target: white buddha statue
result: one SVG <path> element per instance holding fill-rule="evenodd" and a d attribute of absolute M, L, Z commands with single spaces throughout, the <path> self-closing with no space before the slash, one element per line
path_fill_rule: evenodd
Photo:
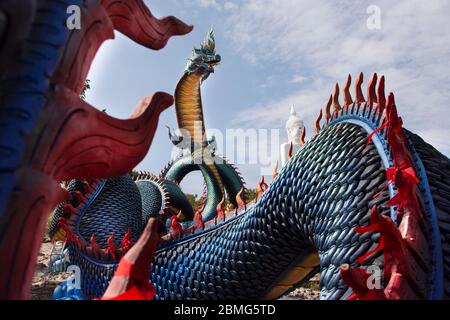
<path fill-rule="evenodd" d="M 292 156 L 301 148 L 300 139 L 302 131 L 304 127 L 303 121 L 297 115 L 294 109 L 294 106 L 292 105 L 290 110 L 290 114 L 286 124 L 287 133 L 289 141 L 287 143 L 283 143 L 280 147 L 281 161 L 281 165 L 284 166 L 289 159 L 289 150 L 292 142 L 293 151 L 292 149 Z"/>

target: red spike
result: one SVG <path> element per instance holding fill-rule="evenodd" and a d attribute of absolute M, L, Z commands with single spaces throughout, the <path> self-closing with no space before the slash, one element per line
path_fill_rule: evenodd
<path fill-rule="evenodd" d="M 62 228 L 66 228 L 67 227 L 68 229 L 68 220 L 62 217 L 59 217 L 57 221 L 58 226 Z"/>
<path fill-rule="evenodd" d="M 389 118 L 391 118 L 391 111 L 394 107 L 395 108 L 395 98 L 393 92 L 389 93 L 388 98 L 386 104 L 386 113 Z M 394 110 L 396 116 L 397 115 L 396 110 L 395 111 Z"/>
<path fill-rule="evenodd" d="M 81 249 L 83 252 L 87 252 L 87 246 L 85 242 L 80 240 L 79 239 Z"/>
<path fill-rule="evenodd" d="M 378 107 L 381 115 L 386 107 L 385 87 L 385 78 L 383 74 L 380 79 L 377 92 L 378 92 L 377 99 L 378 97 Z"/>
<path fill-rule="evenodd" d="M 347 106 L 351 105 L 353 102 L 350 92 L 351 80 L 351 75 L 349 74 L 343 91 L 344 99 L 344 104 Z"/>
<path fill-rule="evenodd" d="M 334 106 L 333 116 L 337 114 L 342 108 L 339 101 L 339 97 L 340 91 L 339 85 L 340 84 L 336 83 L 333 95 L 333 108 Z"/>
<path fill-rule="evenodd" d="M 73 193 L 74 197 L 77 199 L 78 203 L 84 203 L 88 200 L 87 199 L 80 191 L 76 191 L 74 192 Z"/>
<path fill-rule="evenodd" d="M 78 236 L 74 234 L 73 235 L 73 236 L 71 240 L 72 240 L 72 244 L 76 246 L 78 248 L 82 247 L 80 246 L 80 242 L 81 242 Z"/>
<path fill-rule="evenodd" d="M 305 143 L 306 133 L 306 127 L 303 127 L 302 130 L 300 138 L 300 144 L 302 147 Z"/>
<path fill-rule="evenodd" d="M 242 207 L 246 208 L 246 204 L 245 201 L 242 197 L 243 191 L 244 193 L 244 188 L 241 188 L 241 189 L 236 196 L 236 201 L 237 205 L 236 212 Z"/>
<path fill-rule="evenodd" d="M 261 178 L 257 185 L 257 196 L 259 197 L 268 189 L 268 185 L 264 180 L 264 176 L 261 176 Z"/>
<path fill-rule="evenodd" d="M 221 200 L 218 204 L 216 208 L 216 218 L 217 220 L 221 219 L 221 220 L 225 221 L 225 213 L 223 209 L 223 205 L 225 201 L 225 199 L 223 196 Z"/>
<path fill-rule="evenodd" d="M 100 249 L 100 248 L 96 241 L 95 234 L 92 234 L 91 238 L 90 239 L 90 244 L 92 248 L 93 253 L 97 253 Z"/>
<path fill-rule="evenodd" d="M 373 206 L 371 212 L 371 226 L 356 228 L 356 232 L 361 234 L 369 232 L 380 232 L 380 238 L 378 246 L 379 247 L 366 253 L 357 259 L 357 263 L 362 263 L 381 248 L 383 250 L 384 260 L 384 277 L 387 284 L 393 275 L 399 273 L 406 277 L 411 277 L 411 270 L 407 257 L 408 251 L 406 242 L 402 237 L 401 233 L 397 226 L 389 216 L 385 216 L 379 213 L 376 206 Z"/>
<path fill-rule="evenodd" d="M 377 80 L 377 73 L 374 73 L 372 78 L 367 88 L 367 98 L 369 103 L 373 103 L 377 102 L 376 88 Z"/>
<path fill-rule="evenodd" d="M 331 94 L 325 108 L 325 115 L 326 123 L 328 123 L 330 121 L 331 117 L 331 107 L 333 103 L 333 95 Z"/>
<path fill-rule="evenodd" d="M 92 194 L 92 193 L 94 190 L 91 186 L 87 181 L 83 181 L 83 185 L 86 191 L 85 194 L 87 193 Z"/>
<path fill-rule="evenodd" d="M 289 160 L 292 156 L 293 150 L 293 142 L 291 142 L 290 145 L 288 153 L 288 158 Z"/>
<path fill-rule="evenodd" d="M 195 212 L 194 219 L 194 226 L 197 228 L 201 228 L 203 231 L 204 227 L 204 224 L 202 215 L 200 210 L 198 210 Z"/>
<path fill-rule="evenodd" d="M 114 231 L 109 238 L 108 236 L 107 243 L 107 248 L 106 253 L 110 255 L 113 260 L 116 260 L 116 252 L 117 248 L 114 242 Z"/>
<path fill-rule="evenodd" d="M 340 269 L 340 274 L 345 283 L 353 290 L 354 294 L 348 299 L 351 300 L 357 298 L 360 300 L 387 300 L 383 289 L 369 289 L 367 285 L 369 277 L 373 276 L 365 270 L 359 267 L 355 268 L 351 268 L 348 264 L 343 264 Z"/>
<path fill-rule="evenodd" d="M 365 102 L 365 100 L 362 91 L 361 86 L 363 82 L 363 73 L 361 72 L 355 84 L 355 95 L 356 103 L 361 103 Z"/>
<path fill-rule="evenodd" d="M 171 220 L 171 233 L 170 233 L 173 237 L 177 237 L 182 235 L 183 231 L 183 228 L 179 221 L 178 217 L 175 215 L 170 218 Z"/>
<path fill-rule="evenodd" d="M 123 238 L 121 242 L 122 255 L 123 255 L 133 246 L 133 242 L 131 238 L 131 231 L 129 228 L 128 231 L 125 233 Z"/>
<path fill-rule="evenodd" d="M 320 122 L 322 118 L 323 112 L 322 114 L 322 110 L 321 108 L 317 118 L 315 122 L 315 133 L 319 135 L 320 129 L 321 131 Z"/>
<path fill-rule="evenodd" d="M 70 204 L 65 204 L 63 207 L 63 212 L 65 216 L 65 218 L 70 218 L 71 215 L 75 213 L 76 213 L 76 209 Z"/>

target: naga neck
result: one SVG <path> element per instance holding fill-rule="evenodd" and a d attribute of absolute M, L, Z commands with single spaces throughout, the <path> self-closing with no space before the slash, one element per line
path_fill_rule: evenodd
<path fill-rule="evenodd" d="M 200 70 L 191 73 L 185 72 L 177 84 L 175 92 L 175 107 L 178 125 L 179 128 L 183 130 L 188 134 L 191 140 L 191 146 L 204 149 L 207 145 L 205 134 L 205 129 L 203 111 L 201 96 L 201 81 L 203 74 Z"/>
<path fill-rule="evenodd" d="M 221 191 L 221 195 L 224 196 L 224 185 L 221 177 L 217 169 L 207 148 L 208 144 L 206 137 L 202 104 L 201 97 L 201 85 L 204 74 L 204 69 L 200 68 L 194 72 L 185 72 L 177 84 L 175 92 L 175 106 L 177 119 L 179 128 L 185 131 L 184 134 L 189 134 L 191 141 L 191 154 L 193 159 L 201 157 L 211 172 L 217 186 Z"/>

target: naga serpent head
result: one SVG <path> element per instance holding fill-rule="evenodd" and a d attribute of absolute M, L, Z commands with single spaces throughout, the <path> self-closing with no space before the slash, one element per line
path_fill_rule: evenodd
<path fill-rule="evenodd" d="M 214 67 L 219 64 L 221 60 L 221 56 L 217 53 L 216 55 L 215 46 L 214 30 L 211 28 L 202 44 L 200 48 L 194 48 L 192 54 L 191 58 L 189 58 L 187 65 L 184 72 L 191 73 L 199 71 L 203 73 L 202 80 L 203 81 L 208 78 L 209 75 L 214 72 Z"/>

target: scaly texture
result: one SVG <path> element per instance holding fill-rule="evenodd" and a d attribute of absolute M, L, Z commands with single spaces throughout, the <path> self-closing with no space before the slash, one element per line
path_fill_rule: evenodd
<path fill-rule="evenodd" d="M 260 197 L 256 203 L 248 204 L 238 201 L 236 211 L 224 211 L 218 207 L 214 218 L 203 225 L 172 230 L 164 237 L 153 263 L 151 280 L 157 287 L 157 299 L 240 299 L 275 298 L 294 288 L 317 272 L 321 272 L 321 299 L 443 299 L 448 293 L 448 217 L 450 210 L 446 198 L 450 161 L 419 138 L 403 129 L 403 123 L 398 115 L 393 94 L 384 98 L 384 77 L 373 76 L 368 86 L 368 102 L 362 95 L 360 74 L 355 89 L 358 98 L 353 103 L 347 83 L 344 90 L 345 103 L 340 105 L 338 85 L 326 108 L 323 122 L 321 111 L 315 125 L 317 134 L 278 172 L 269 187 L 259 188 Z M 107 255 L 102 259 L 93 259 L 88 250 L 75 250 L 74 261 L 82 267 L 82 274 L 91 280 L 82 290 L 90 297 L 99 296 L 118 262 Z M 381 270 L 381 288 L 367 286 L 368 269 L 375 266 Z M 180 172 L 188 172 L 187 163 L 179 167 Z"/>

